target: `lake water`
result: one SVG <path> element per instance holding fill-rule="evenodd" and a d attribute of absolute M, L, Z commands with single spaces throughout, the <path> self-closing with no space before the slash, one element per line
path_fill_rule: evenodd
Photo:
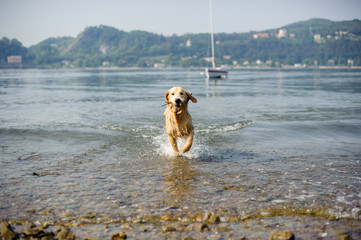
<path fill-rule="evenodd" d="M 257 232 L 267 232 L 275 224 L 292 222 L 296 236 L 331 236 L 335 229 L 346 229 L 354 238 L 360 237 L 361 201 L 361 70 L 231 70 L 228 79 L 206 80 L 199 74 L 199 70 L 0 70 L 0 213 L 1 219 L 28 219 L 34 221 L 68 223 L 81 236 L 90 231 L 102 239 L 109 234 L 98 227 L 119 222 L 150 224 L 151 236 L 164 237 L 155 222 L 162 220 L 175 219 L 183 224 L 200 221 L 199 216 L 209 213 L 217 214 L 234 236 L 252 234 L 257 237 Z M 164 130 L 164 93 L 173 86 L 181 86 L 197 97 L 198 103 L 188 103 L 195 128 L 195 142 L 190 152 L 180 157 L 174 157 Z M 309 221 L 327 227 L 307 230 L 310 235 L 296 229 L 300 220 L 296 216 L 310 217 Z M 269 228 L 259 226 L 249 230 L 238 227 L 248 219 L 256 219 L 258 223 L 270 221 Z M 128 236 L 143 234 L 135 227 Z M 92 224 L 85 229 L 80 228 L 86 223 Z"/>

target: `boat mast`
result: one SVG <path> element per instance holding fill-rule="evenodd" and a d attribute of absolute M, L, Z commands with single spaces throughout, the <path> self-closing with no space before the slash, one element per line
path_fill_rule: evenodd
<path fill-rule="evenodd" d="M 210 0 L 210 18 L 211 34 L 211 42 L 212 56 L 212 60 L 211 58 L 212 63 L 212 67 L 215 68 L 216 66 L 215 61 L 214 44 L 213 27 L 213 17 L 212 4 L 212 0 Z"/>

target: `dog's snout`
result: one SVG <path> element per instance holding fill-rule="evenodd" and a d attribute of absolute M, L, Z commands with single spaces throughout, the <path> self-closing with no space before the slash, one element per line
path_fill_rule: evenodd
<path fill-rule="evenodd" d="M 181 99 L 177 98 L 176 100 L 175 98 L 175 103 L 180 104 L 181 103 Z"/>

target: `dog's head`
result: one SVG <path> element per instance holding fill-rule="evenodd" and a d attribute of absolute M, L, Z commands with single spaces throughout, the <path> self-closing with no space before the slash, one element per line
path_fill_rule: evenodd
<path fill-rule="evenodd" d="M 187 91 L 180 87 L 173 87 L 166 92 L 165 97 L 167 104 L 172 104 L 176 110 L 180 109 L 183 107 L 187 106 L 189 100 L 190 100 L 194 103 L 198 102 L 197 101 L 197 99 L 193 97 L 191 93 L 187 92 Z"/>

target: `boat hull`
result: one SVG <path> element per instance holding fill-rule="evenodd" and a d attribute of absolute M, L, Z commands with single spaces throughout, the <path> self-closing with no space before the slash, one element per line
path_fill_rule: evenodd
<path fill-rule="evenodd" d="M 223 70 L 219 69 L 216 69 L 206 68 L 205 72 L 208 79 L 209 78 L 226 78 L 228 74 L 228 71 Z"/>

